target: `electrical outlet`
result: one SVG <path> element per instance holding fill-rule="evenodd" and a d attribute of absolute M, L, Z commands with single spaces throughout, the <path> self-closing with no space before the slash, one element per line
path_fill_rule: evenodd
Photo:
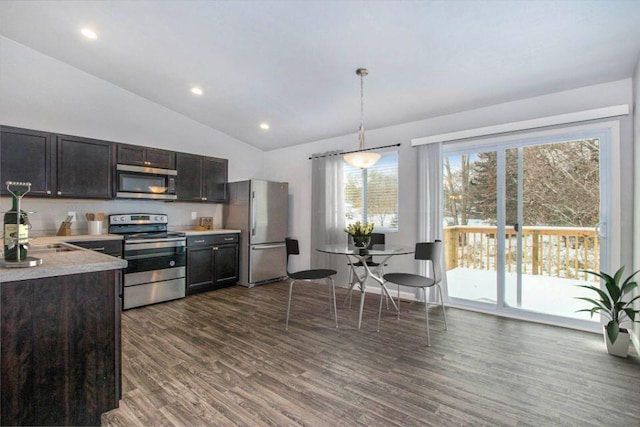
<path fill-rule="evenodd" d="M 69 211 L 68 210 L 67 215 L 72 217 L 71 222 L 76 222 L 76 212 L 74 211 Z"/>
<path fill-rule="evenodd" d="M 197 212 L 191 212 L 191 219 L 193 220 L 197 220 Z"/>

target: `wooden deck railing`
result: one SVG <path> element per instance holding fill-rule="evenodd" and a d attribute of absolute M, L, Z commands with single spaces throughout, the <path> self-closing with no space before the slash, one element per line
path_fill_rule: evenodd
<path fill-rule="evenodd" d="M 542 275 L 565 278 L 597 280 L 595 277 L 579 271 L 585 269 L 599 271 L 599 237 L 593 228 L 567 227 L 523 227 L 523 274 Z M 496 226 L 451 226 L 444 228 L 444 240 L 447 270 L 459 267 L 475 269 L 496 270 L 497 264 Z M 517 233 L 513 228 L 507 227 L 505 241 L 505 265 L 507 272 L 515 272 L 517 268 Z"/>

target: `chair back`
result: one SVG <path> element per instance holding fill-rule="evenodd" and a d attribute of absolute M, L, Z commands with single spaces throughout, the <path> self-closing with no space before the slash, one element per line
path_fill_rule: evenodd
<path fill-rule="evenodd" d="M 298 255 L 300 254 L 298 241 L 297 239 L 286 238 L 285 240 L 286 248 L 287 259 L 286 268 L 287 274 L 289 274 L 288 266 L 289 258 L 290 255 Z"/>
<path fill-rule="evenodd" d="M 415 249 L 415 259 L 430 261 L 432 272 L 432 277 L 437 284 L 442 280 L 441 265 L 443 246 L 442 241 L 437 240 L 433 242 L 429 242 L 417 243 Z"/>

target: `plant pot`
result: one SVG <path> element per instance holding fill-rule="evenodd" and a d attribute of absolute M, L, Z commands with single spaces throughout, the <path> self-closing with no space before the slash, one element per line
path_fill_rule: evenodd
<path fill-rule="evenodd" d="M 606 332 L 606 326 L 604 326 L 604 338 L 606 347 L 609 354 L 620 357 L 627 357 L 630 340 L 630 335 L 626 329 L 620 329 L 618 336 L 614 343 L 611 342 Z"/>

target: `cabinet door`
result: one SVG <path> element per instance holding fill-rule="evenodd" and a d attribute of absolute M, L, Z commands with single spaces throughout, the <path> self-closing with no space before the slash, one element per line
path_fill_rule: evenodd
<path fill-rule="evenodd" d="M 198 246 L 200 247 L 187 248 L 187 286 L 186 293 L 190 294 L 206 288 L 210 288 L 213 284 L 214 276 L 214 258 L 212 246 Z"/>
<path fill-rule="evenodd" d="M 32 186 L 29 195 L 51 197 L 55 195 L 55 137 L 49 133 L 9 127 L 0 127 L 0 195 L 10 195 L 6 188 L 5 181 L 17 181 L 30 182 Z"/>
<path fill-rule="evenodd" d="M 211 202 L 227 202 L 227 189 L 228 173 L 227 171 L 228 161 L 229 160 L 209 157 L 203 157 L 203 193 L 206 201 Z"/>
<path fill-rule="evenodd" d="M 238 244 L 232 244 L 218 245 L 215 254 L 215 280 L 216 284 L 232 284 L 238 282 Z"/>
<path fill-rule="evenodd" d="M 165 169 L 175 169 L 175 152 L 170 151 L 151 148 L 146 148 L 146 156 L 145 158 L 146 162 L 146 166 Z"/>
<path fill-rule="evenodd" d="M 58 135 L 57 140 L 58 157 L 57 162 L 57 195 L 63 197 L 86 198 L 98 198 L 111 199 L 113 192 L 113 144 L 109 142 L 77 137 Z"/>
<path fill-rule="evenodd" d="M 202 201 L 203 196 L 201 191 L 202 189 L 202 157 L 200 156 L 183 153 L 177 153 L 176 158 L 177 173 L 178 173 L 176 180 L 177 200 L 182 201 Z"/>
<path fill-rule="evenodd" d="M 117 163 L 121 164 L 141 166 L 145 166 L 145 151 L 144 147 L 136 146 L 132 145 L 118 144 L 117 147 Z"/>

